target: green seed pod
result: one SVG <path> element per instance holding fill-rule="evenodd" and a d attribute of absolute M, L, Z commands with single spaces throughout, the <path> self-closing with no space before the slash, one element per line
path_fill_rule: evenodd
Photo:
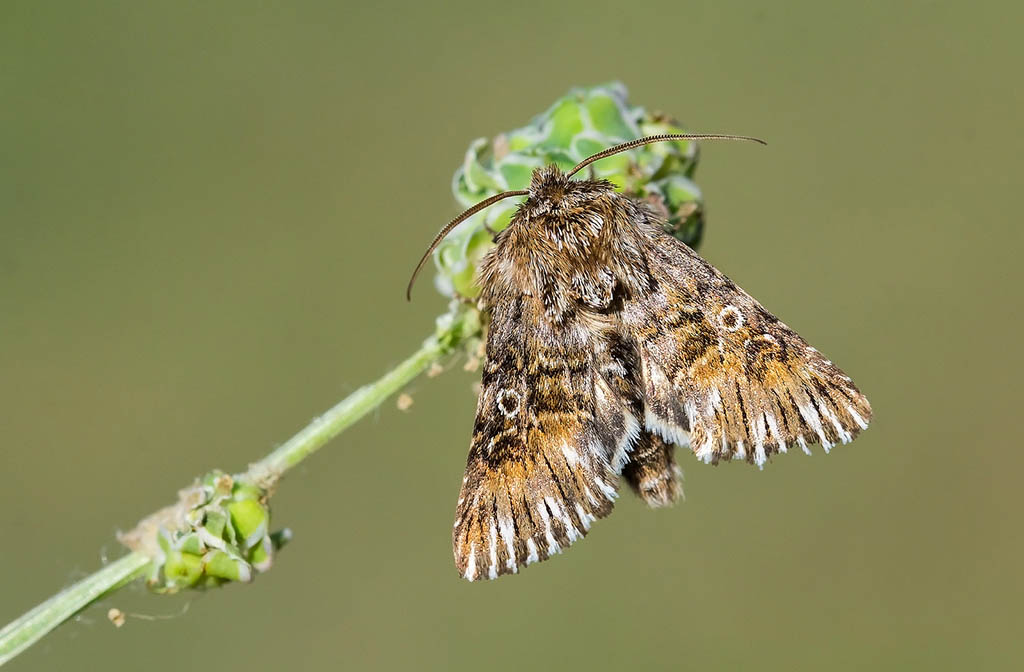
<path fill-rule="evenodd" d="M 197 556 L 201 556 L 205 552 L 205 547 L 199 534 L 194 532 L 190 532 L 181 537 L 177 543 L 177 549 L 181 552 Z"/>
<path fill-rule="evenodd" d="M 260 500 L 266 495 L 262 490 L 254 485 L 241 481 L 235 481 L 232 490 L 232 497 L 235 501 L 250 500 Z"/>
<path fill-rule="evenodd" d="M 272 557 L 274 546 L 273 540 L 268 537 L 263 537 L 260 542 L 250 549 L 248 557 L 248 562 L 259 572 L 265 571 L 270 568 L 272 561 Z"/>
<path fill-rule="evenodd" d="M 205 510 L 203 519 L 201 522 L 200 533 L 208 545 L 220 548 L 224 546 L 225 541 L 233 541 L 232 536 L 232 530 L 228 529 L 228 517 L 219 510 L 209 505 Z"/>
<path fill-rule="evenodd" d="M 253 499 L 245 499 L 241 501 L 235 501 L 228 505 L 233 527 L 238 533 L 239 544 L 241 548 L 248 549 L 256 545 L 266 537 L 269 515 L 266 509 L 257 501 Z"/>
<path fill-rule="evenodd" d="M 193 585 L 201 578 L 203 570 L 202 558 L 198 555 L 172 550 L 165 558 L 163 571 L 166 582 L 166 588 L 173 590 L 182 587 L 188 587 Z"/>
<path fill-rule="evenodd" d="M 470 144 L 461 167 L 454 174 L 452 186 L 457 202 L 467 208 L 501 191 L 527 189 L 533 169 L 553 162 L 565 171 L 595 153 L 616 144 L 648 135 L 686 132 L 671 119 L 628 104 L 626 88 L 617 82 L 593 87 L 573 89 L 525 126 L 487 139 L 477 139 Z M 701 193 L 692 180 L 698 159 L 696 143 L 684 141 L 646 145 L 592 164 L 581 175 L 609 180 L 627 195 L 646 201 L 668 221 L 668 230 L 683 242 L 696 247 L 703 231 L 703 203 Z M 438 273 L 434 284 L 446 296 L 476 297 L 479 290 L 474 284 L 474 273 L 480 259 L 492 245 L 492 231 L 500 231 L 509 224 L 517 203 L 510 198 L 478 213 L 457 226 L 438 247 L 433 256 Z"/>
<path fill-rule="evenodd" d="M 204 556 L 203 561 L 204 569 L 207 575 L 219 579 L 247 582 L 252 579 L 252 569 L 244 559 L 222 550 L 214 550 Z"/>

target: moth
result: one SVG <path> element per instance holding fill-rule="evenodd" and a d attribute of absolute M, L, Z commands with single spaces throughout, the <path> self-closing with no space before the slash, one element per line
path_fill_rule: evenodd
<path fill-rule="evenodd" d="M 406 295 L 430 253 L 451 229 L 470 216 L 504 198 L 525 196 L 507 228 L 500 232 L 478 268 L 479 309 L 491 313 L 476 417 L 453 529 L 453 549 L 458 572 L 467 579 L 495 578 L 558 553 L 586 534 L 595 520 L 611 513 L 620 477 L 651 507 L 669 506 L 681 493 L 674 449 L 687 446 L 705 464 L 737 459 L 762 467 L 772 455 L 819 442 L 825 450 L 850 441 L 869 425 L 871 406 L 849 377 L 737 285 L 667 231 L 665 221 L 645 204 L 619 193 L 605 180 L 572 178 L 594 161 L 644 144 L 662 141 L 753 138 L 704 134 L 666 134 L 636 139 L 594 154 L 565 174 L 554 164 L 534 170 L 528 189 L 498 194 L 475 205 L 442 229 L 416 268 Z"/>

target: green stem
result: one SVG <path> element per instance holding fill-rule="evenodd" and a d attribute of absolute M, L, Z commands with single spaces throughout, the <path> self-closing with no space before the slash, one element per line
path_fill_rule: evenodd
<path fill-rule="evenodd" d="M 360 419 L 422 372 L 433 362 L 452 350 L 467 337 L 479 330 L 479 324 L 475 312 L 467 311 L 454 316 L 450 324 L 425 341 L 419 350 L 375 382 L 360 388 L 319 417 L 266 457 L 250 466 L 247 475 L 253 476 L 266 473 L 281 474 L 298 464 L 321 447 L 328 441 Z"/>
<path fill-rule="evenodd" d="M 4 664 L 80 610 L 97 599 L 143 575 L 151 563 L 149 557 L 133 552 L 104 567 L 100 570 L 57 594 L 9 624 L 0 631 L 0 665 Z"/>
<path fill-rule="evenodd" d="M 422 372 L 432 363 L 453 351 L 467 339 L 479 333 L 481 324 L 475 311 L 463 310 L 442 316 L 435 335 L 425 340 L 417 351 L 378 380 L 360 388 L 316 419 L 263 459 L 251 465 L 245 476 L 258 480 L 276 481 L 282 474 L 308 457 L 330 440 L 376 407 Z M 144 575 L 152 562 L 143 554 L 132 552 L 59 593 L 4 627 L 0 634 L 0 666 L 11 659 L 92 602 Z"/>

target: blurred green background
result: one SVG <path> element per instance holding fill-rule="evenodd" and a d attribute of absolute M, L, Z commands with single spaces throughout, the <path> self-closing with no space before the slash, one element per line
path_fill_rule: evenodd
<path fill-rule="evenodd" d="M 424 283 L 411 306 L 402 297 L 408 274 L 426 243 L 455 211 L 449 181 L 471 139 L 520 126 L 572 86 L 622 79 L 633 102 L 681 117 L 694 130 L 759 134 L 769 147 L 708 143 L 697 177 L 707 199 L 708 227 L 702 253 L 852 375 L 874 404 L 875 422 L 855 444 L 814 456 L 784 455 L 762 472 L 742 465 L 706 466 L 683 454 L 687 502 L 651 513 L 631 496 L 566 555 L 495 583 L 468 584 L 454 571 L 449 534 L 474 414 L 473 375 L 460 369 L 412 384 L 413 409 L 402 414 L 390 402 L 287 477 L 274 500 L 275 523 L 297 534 L 272 571 L 248 586 L 163 599 L 132 587 L 84 613 L 14 661 L 12 670 L 88 667 L 167 669 L 676 669 L 1009 669 L 1023 656 L 1020 401 L 1021 343 L 1020 192 L 1023 12 L 1018 3 L 879 2 L 872 8 L 801 2 L 434 3 L 366 6 L 326 2 L 6 2 L 0 8 L 0 531 L 0 624 L 122 552 L 113 538 L 211 466 L 239 471 L 343 395 L 383 372 L 419 345 L 444 302 Z M 181 613 L 155 622 L 132 616 L 119 631 L 104 618 L 108 607 L 153 616 Z"/>

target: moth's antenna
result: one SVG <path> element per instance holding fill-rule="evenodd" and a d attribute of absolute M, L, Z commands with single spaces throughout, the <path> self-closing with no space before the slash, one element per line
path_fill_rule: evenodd
<path fill-rule="evenodd" d="M 766 145 L 765 141 L 758 138 L 746 136 L 722 134 L 662 134 L 644 137 L 623 143 L 604 150 L 593 155 L 584 160 L 574 167 L 565 177 L 570 177 L 585 167 L 601 159 L 639 146 L 663 141 L 686 140 L 708 140 L 717 139 L 751 141 Z"/>
<path fill-rule="evenodd" d="M 417 265 L 410 279 L 407 289 L 407 300 L 411 300 L 411 291 L 414 283 L 419 273 L 431 254 L 452 229 L 471 216 L 497 202 L 506 198 L 518 196 L 529 195 L 527 190 L 516 190 L 500 193 L 490 197 L 474 205 L 452 220 L 441 230 L 433 240 Z"/>

